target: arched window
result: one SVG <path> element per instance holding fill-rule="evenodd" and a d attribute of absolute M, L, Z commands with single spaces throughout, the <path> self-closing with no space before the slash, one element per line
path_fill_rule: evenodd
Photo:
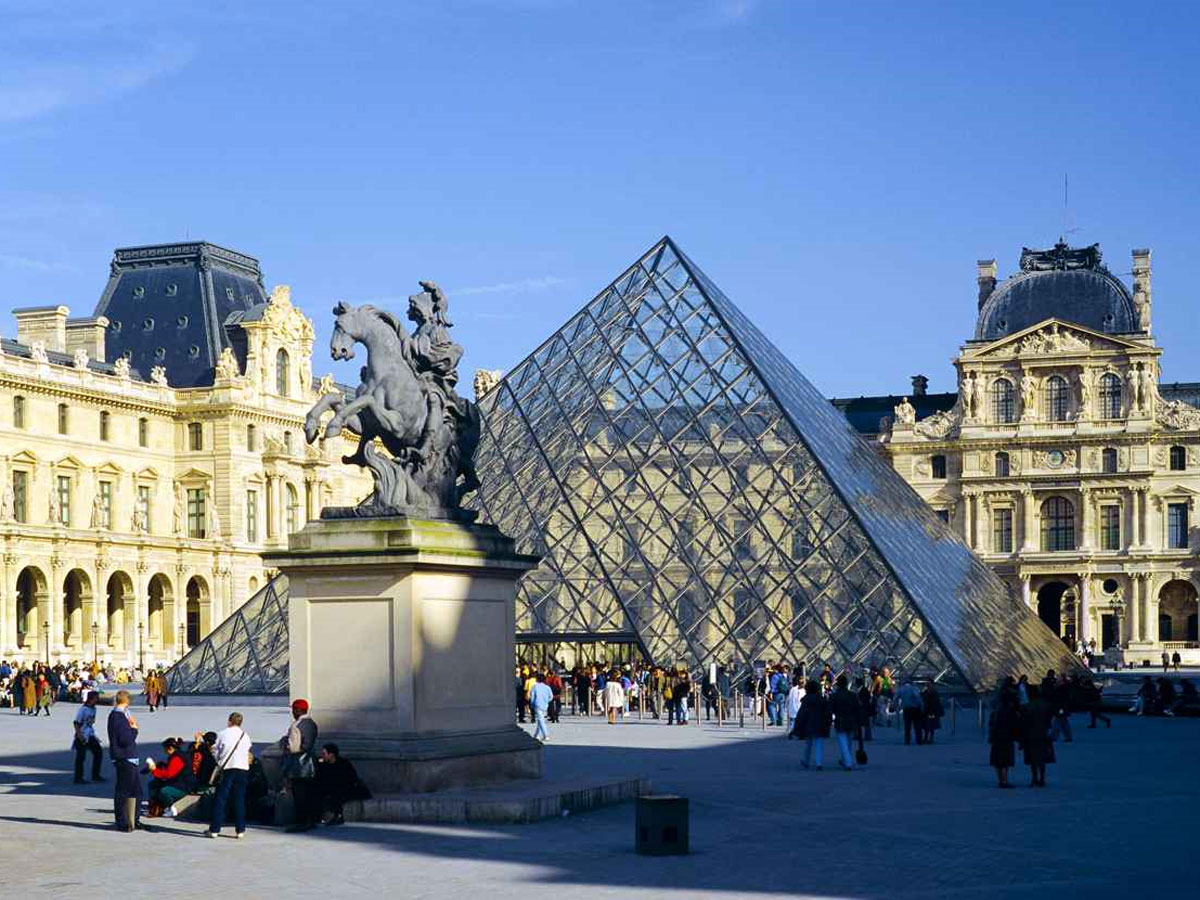
<path fill-rule="evenodd" d="M 286 486 L 286 511 L 287 533 L 294 533 L 300 529 L 300 507 L 297 489 L 290 482 Z"/>
<path fill-rule="evenodd" d="M 1115 419 L 1120 418 L 1122 409 L 1122 384 L 1119 377 L 1111 373 L 1106 373 L 1101 376 L 1099 389 L 1100 417 L 1106 419 Z"/>
<path fill-rule="evenodd" d="M 276 384 L 277 394 L 283 397 L 289 396 L 290 376 L 290 362 L 288 352 L 281 347 L 276 354 Z"/>
<path fill-rule="evenodd" d="M 1106 474 L 1115 474 L 1118 470 L 1118 455 L 1116 449 L 1112 448 L 1104 448 L 1102 451 L 1102 472 Z"/>
<path fill-rule="evenodd" d="M 1184 447 L 1180 446 L 1172 446 L 1169 451 L 1169 468 L 1173 471 L 1182 471 L 1186 470 L 1186 451 Z"/>
<path fill-rule="evenodd" d="M 932 477 L 936 479 L 947 479 L 947 461 L 945 456 L 940 454 L 932 456 L 931 461 Z"/>
<path fill-rule="evenodd" d="M 993 383 L 991 388 L 993 421 L 997 423 L 1012 423 L 1016 420 L 1015 407 L 1015 396 L 1013 383 L 1005 378 L 999 378 Z"/>
<path fill-rule="evenodd" d="M 1002 451 L 995 454 L 995 475 L 999 477 L 1008 477 L 1010 473 L 1010 458 L 1008 453 Z"/>
<path fill-rule="evenodd" d="M 1047 420 L 1055 422 L 1067 421 L 1069 410 L 1069 395 L 1067 382 L 1062 376 L 1054 375 L 1046 380 L 1045 392 Z"/>
<path fill-rule="evenodd" d="M 1075 516 L 1073 504 L 1064 497 L 1050 497 L 1041 505 L 1041 522 L 1042 550 L 1047 551 L 1075 551 Z"/>

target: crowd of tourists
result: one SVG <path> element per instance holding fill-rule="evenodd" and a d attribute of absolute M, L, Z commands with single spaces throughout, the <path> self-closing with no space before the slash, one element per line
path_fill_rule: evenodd
<path fill-rule="evenodd" d="M 0 659 L 0 708 L 17 708 L 22 715 L 49 715 L 56 702 L 81 702 L 88 692 L 101 692 L 101 686 L 108 684 L 142 684 L 142 695 L 150 711 L 169 705 L 167 677 L 161 669 L 136 670 L 108 667 L 95 663 L 70 662 L 51 665 L 42 662 L 20 663 Z"/>

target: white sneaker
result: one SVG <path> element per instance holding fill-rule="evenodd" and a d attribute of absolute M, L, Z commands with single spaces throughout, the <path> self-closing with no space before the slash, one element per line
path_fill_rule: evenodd
<path fill-rule="evenodd" d="M 178 815 L 176 807 L 173 805 L 168 808 L 164 810 L 162 814 L 164 817 L 173 818 Z"/>
<path fill-rule="evenodd" d="M 219 836 L 216 833 L 210 830 L 206 830 L 205 833 L 206 837 L 211 839 L 215 839 Z"/>
<path fill-rule="evenodd" d="M 239 832 L 235 833 L 235 839 L 240 840 L 245 838 L 245 832 Z"/>

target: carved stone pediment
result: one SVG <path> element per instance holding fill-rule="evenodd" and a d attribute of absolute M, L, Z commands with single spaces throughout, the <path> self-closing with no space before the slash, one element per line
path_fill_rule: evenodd
<path fill-rule="evenodd" d="M 1105 335 L 1056 319 L 1050 319 L 1032 327 L 979 348 L 967 351 L 962 356 L 973 359 L 1036 357 L 1077 354 L 1100 351 L 1146 351 L 1146 346 L 1109 335 Z"/>

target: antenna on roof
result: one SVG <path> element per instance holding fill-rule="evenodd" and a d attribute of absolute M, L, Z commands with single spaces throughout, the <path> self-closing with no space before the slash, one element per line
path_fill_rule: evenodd
<path fill-rule="evenodd" d="M 1078 227 L 1072 227 L 1071 222 L 1069 202 L 1069 174 L 1064 172 L 1063 216 L 1063 221 L 1062 230 L 1059 237 L 1059 243 L 1066 243 L 1066 237 L 1080 230 Z"/>

